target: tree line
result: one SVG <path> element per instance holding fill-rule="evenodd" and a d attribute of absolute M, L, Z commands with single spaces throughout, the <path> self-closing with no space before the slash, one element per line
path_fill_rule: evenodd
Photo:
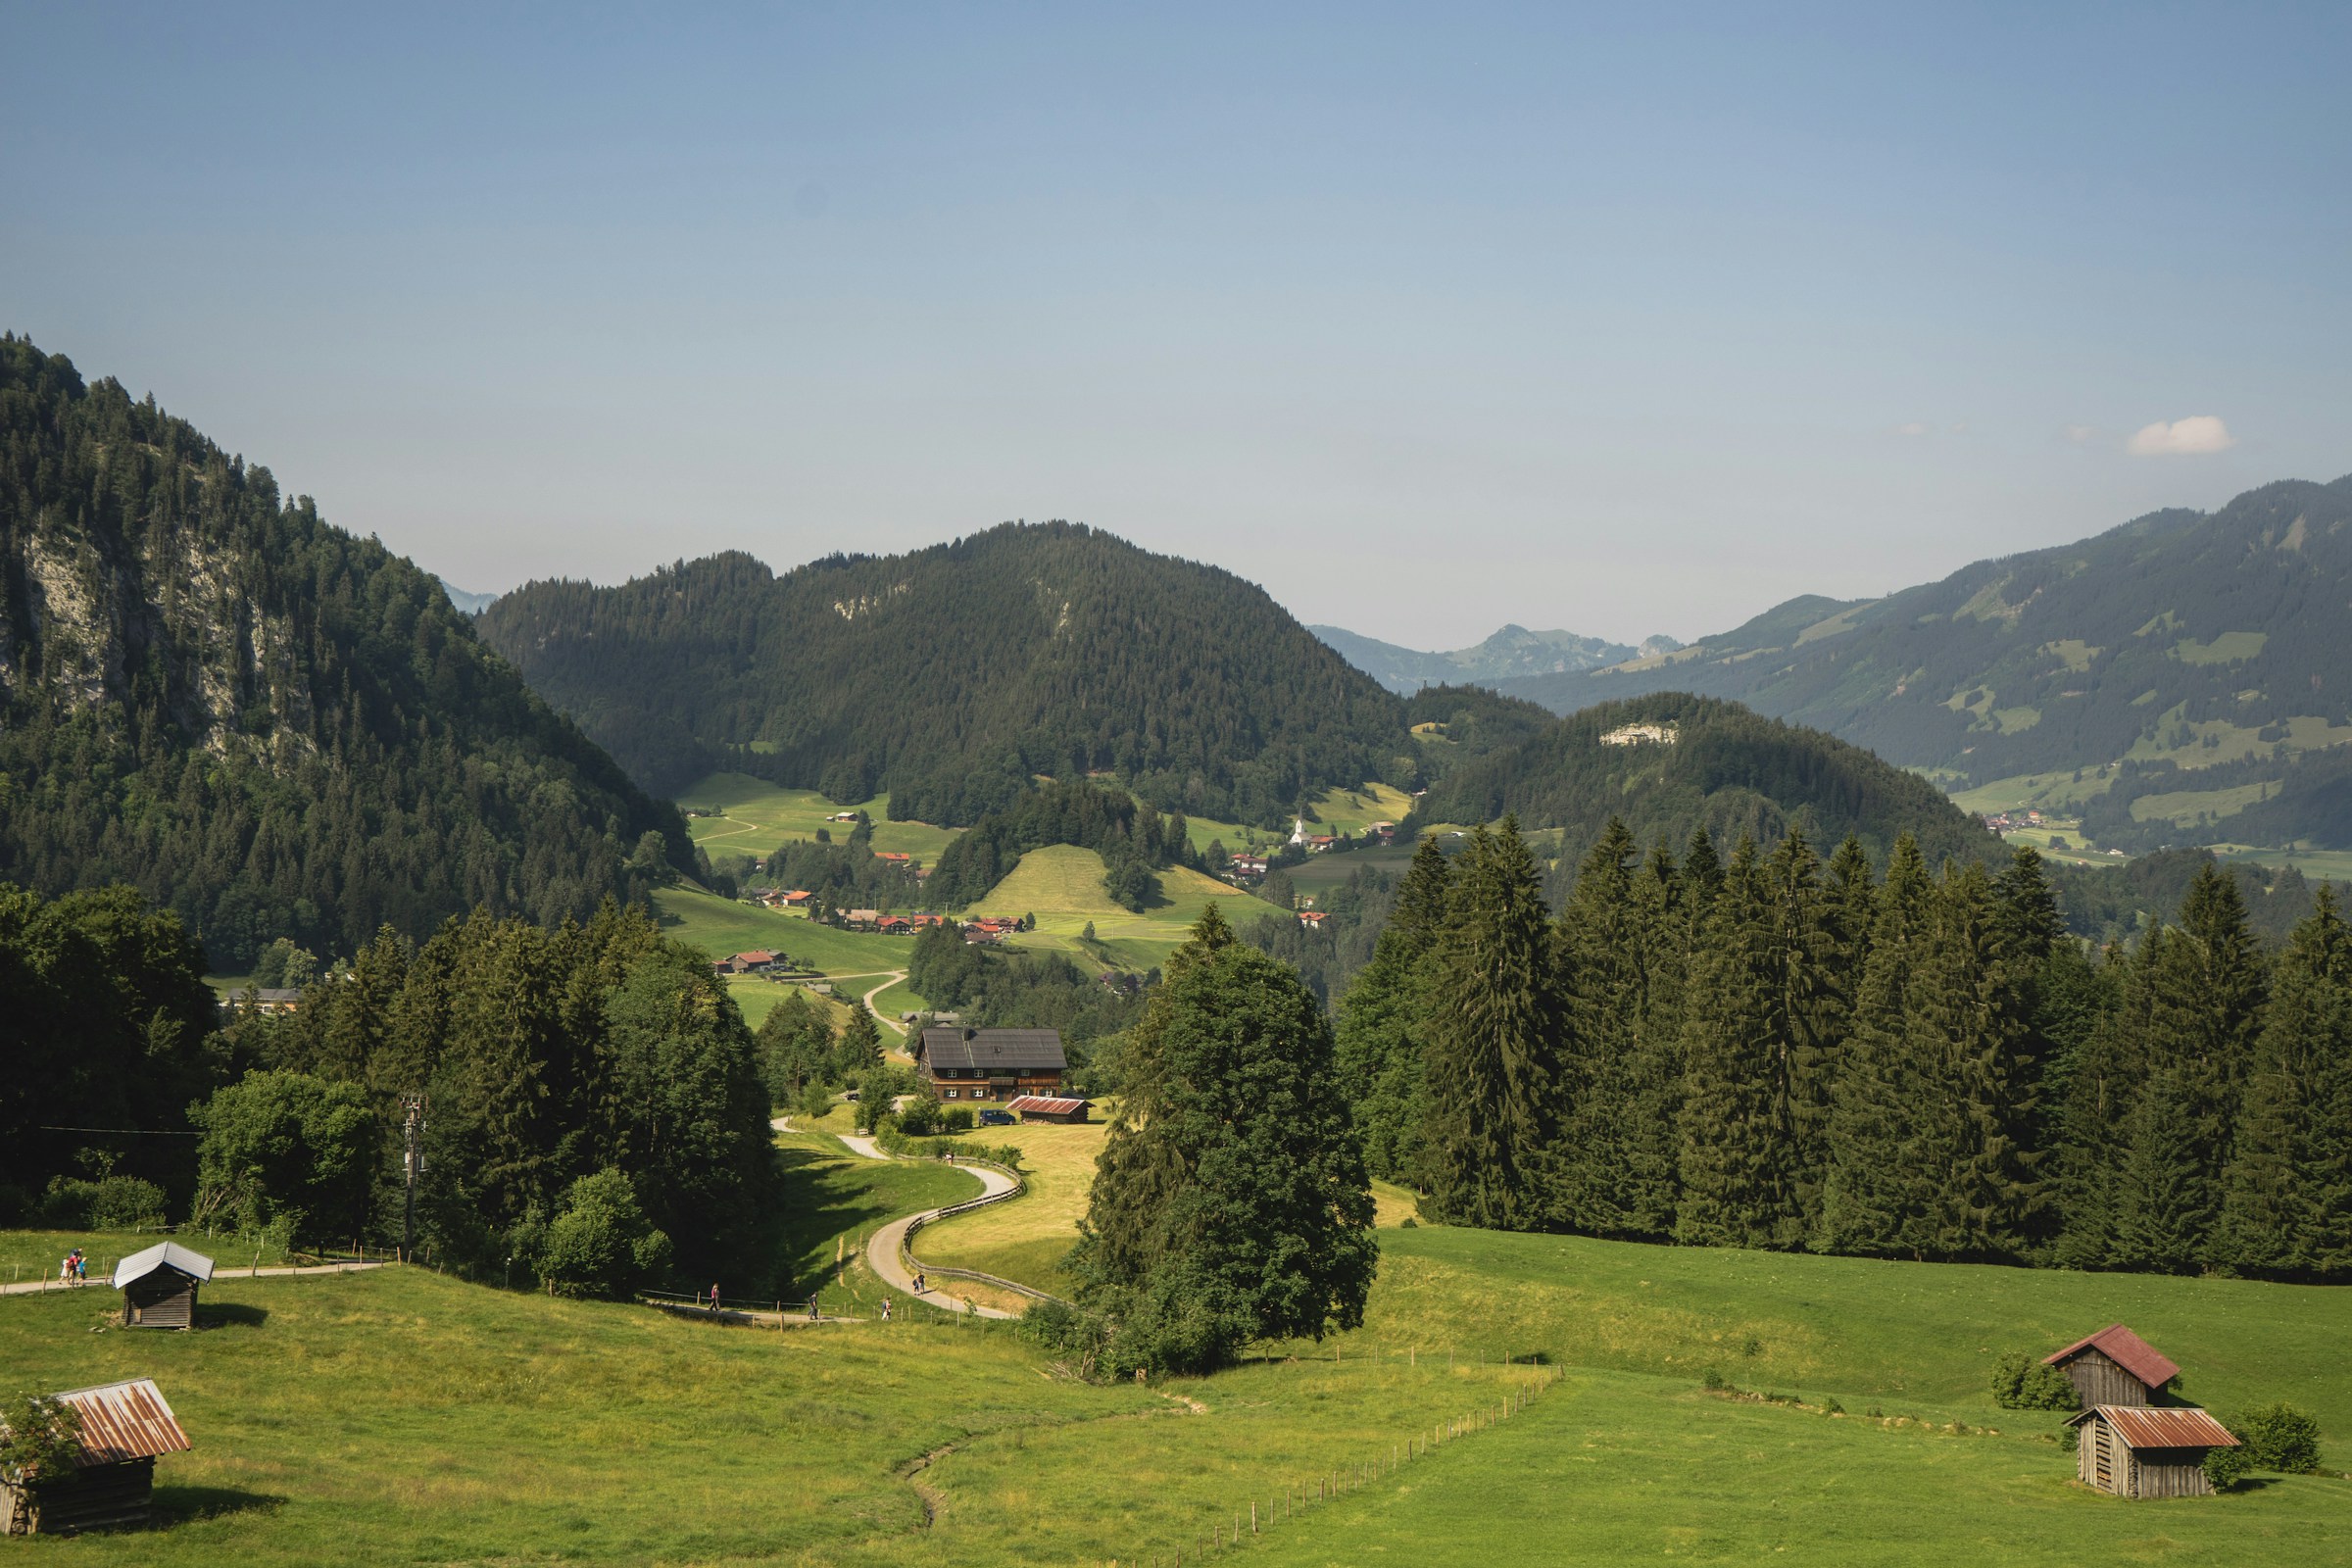
<path fill-rule="evenodd" d="M 2208 863 L 2190 883 L 2175 920 L 2098 952 L 2067 933 L 2036 855 L 2022 849 L 1996 871 L 1972 858 L 1932 868 L 1914 837 L 1900 836 L 1881 866 L 1851 838 L 1825 861 L 1798 830 L 1767 854 L 1743 839 L 1724 860 L 1702 828 L 1679 856 L 1609 821 L 1554 915 L 1539 862 L 1508 818 L 1450 862 L 1426 843 L 1397 889 L 1396 910 L 1341 1005 L 1338 1052 L 1372 1172 L 1416 1185 L 1429 1217 L 1451 1223 L 1704 1245 L 2180 1272 L 2218 1268 L 2277 1278 L 2339 1280 L 2352 1268 L 2352 940 L 2328 887 L 2275 957 L 2257 940 L 2236 882 Z"/>

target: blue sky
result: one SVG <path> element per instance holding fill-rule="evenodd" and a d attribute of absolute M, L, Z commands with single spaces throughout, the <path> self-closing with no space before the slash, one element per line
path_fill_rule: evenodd
<path fill-rule="evenodd" d="M 163 402 L 352 526 L 473 589 L 558 574 L 614 580 L 671 559 L 741 547 L 781 567 L 830 551 L 916 547 L 1013 517 L 1072 516 L 1259 580 L 1301 616 L 1426 647 L 1471 642 L 1505 620 L 1627 638 L 1719 630 L 1794 592 L 1867 595 L 2279 477 L 2334 478 L 2352 467 L 2352 7 L 1176 7 L 476 8 L 77 8 L 0 1 L 0 322 Z"/>

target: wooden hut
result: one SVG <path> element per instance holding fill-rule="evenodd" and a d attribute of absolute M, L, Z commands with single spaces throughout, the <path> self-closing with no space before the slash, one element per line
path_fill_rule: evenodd
<path fill-rule="evenodd" d="M 2086 1410 L 2099 1405 L 2149 1405 L 2181 1369 L 2119 1322 L 2045 1357 L 2045 1363 L 2062 1368 L 2076 1388 L 2081 1407 Z"/>
<path fill-rule="evenodd" d="M 1087 1122 L 1090 1102 L 1083 1099 L 1054 1096 L 1022 1095 L 1006 1102 L 1005 1109 L 1018 1115 L 1023 1122 L 1038 1122 L 1083 1124 Z"/>
<path fill-rule="evenodd" d="M 2239 1446 L 2226 1428 L 2202 1408 L 2096 1404 L 2069 1421 L 2079 1429 L 2078 1479 L 2096 1490 L 2132 1498 L 2208 1495 L 2214 1492 L 2202 1466 L 2210 1448 Z"/>
<path fill-rule="evenodd" d="M 154 1382 L 145 1378 L 56 1395 L 57 1401 L 74 1409 L 80 1420 L 75 1474 L 69 1482 L 47 1484 L 0 1476 L 0 1535 L 57 1534 L 145 1524 L 151 1512 L 154 1468 L 159 1455 L 189 1450 L 192 1446 Z"/>
<path fill-rule="evenodd" d="M 190 1329 L 194 1324 L 199 1287 L 213 1276 L 214 1260 L 168 1241 L 122 1259 L 115 1268 L 112 1282 L 123 1295 L 122 1323 L 126 1326 Z"/>

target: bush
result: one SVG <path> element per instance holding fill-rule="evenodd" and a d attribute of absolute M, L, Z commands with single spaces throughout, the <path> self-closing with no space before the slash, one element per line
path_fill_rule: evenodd
<path fill-rule="evenodd" d="M 629 1178 L 616 1169 L 609 1168 L 573 1183 L 564 1196 L 563 1209 L 546 1230 L 535 1263 L 544 1288 L 552 1295 L 573 1298 L 622 1298 L 669 1266 L 670 1240 L 648 1220 Z"/>
<path fill-rule="evenodd" d="M 961 1133 L 971 1131 L 975 1124 L 974 1112 L 970 1107 L 957 1105 L 944 1108 L 939 1115 L 939 1128 L 944 1133 Z"/>
<path fill-rule="evenodd" d="M 913 1137 L 926 1137 L 937 1131 L 940 1123 L 940 1111 L 938 1106 L 926 1097 L 919 1095 L 898 1113 L 897 1124 L 902 1133 Z"/>
<path fill-rule="evenodd" d="M 2293 1474 L 2310 1474 L 2319 1468 L 2319 1429 L 2315 1419 L 2290 1404 L 2281 1401 L 2245 1412 L 2229 1425 L 2244 1446 L 2240 1450 L 2249 1466 Z"/>
<path fill-rule="evenodd" d="M 2208 1451 L 2203 1463 L 2204 1473 L 2216 1492 L 2229 1492 L 2254 1467 L 2244 1447 L 2216 1447 Z"/>
<path fill-rule="evenodd" d="M 1996 1405 L 2006 1409 L 2074 1411 L 2080 1407 L 2080 1394 L 2064 1371 L 2027 1352 L 2013 1351 L 1998 1358 L 1990 1374 L 1991 1393 Z"/>
<path fill-rule="evenodd" d="M 23 1393 L 0 1405 L 0 1474 L 32 1481 L 69 1482 L 78 1473 L 74 1463 L 79 1451 L 79 1412 L 52 1397 Z"/>
<path fill-rule="evenodd" d="M 158 1230 L 166 1224 L 166 1194 L 156 1184 L 132 1177 L 110 1176 L 96 1181 L 54 1178 L 37 1211 L 42 1224 L 55 1229 Z"/>

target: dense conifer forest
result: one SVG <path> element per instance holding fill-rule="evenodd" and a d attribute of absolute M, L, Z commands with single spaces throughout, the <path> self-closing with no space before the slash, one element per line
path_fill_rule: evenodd
<path fill-rule="evenodd" d="M 1419 1186 L 1425 1214 L 1451 1223 L 1704 1245 L 2173 1272 L 2220 1269 L 2280 1279 L 2352 1280 L 2352 933 L 2326 886 L 2279 951 L 2259 942 L 2236 881 L 2207 861 L 2190 880 L 2174 918 L 2099 952 L 2066 933 L 2036 855 L 1932 861 L 1908 832 L 1880 859 L 1849 837 L 1825 860 L 1800 827 L 1767 850 L 1742 837 L 1726 859 L 1703 827 L 1679 851 L 1642 848 L 1622 821 L 1607 820 L 1555 915 L 1516 822 L 1478 831 L 1453 862 L 1426 844 L 1397 890 L 1395 912 L 1341 1006 L 1339 1055 L 1373 1172 Z"/>
<path fill-rule="evenodd" d="M 268 468 L 247 465 L 110 379 L 86 385 L 69 361 L 0 336 L 0 875 L 49 894 L 122 882 L 180 916 L 216 966 L 238 970 L 274 938 L 349 954 L 386 923 L 416 934 L 477 905 L 549 922 L 589 914 L 606 895 L 636 896 L 691 854 L 681 818 L 647 796 L 480 643 L 432 577 L 381 546 L 327 525 L 308 497 L 282 497 Z"/>
<path fill-rule="evenodd" d="M 1107 770 L 1159 809 L 1275 825 L 1304 798 L 1378 778 L 1403 784 L 1416 765 L 1396 699 L 1315 638 L 1258 588 L 1217 568 L 1150 554 L 1094 528 L 1058 522 L 1004 526 L 901 557 L 834 556 L 779 575 L 740 553 L 680 564 L 617 587 L 542 580 L 503 597 L 480 616 L 481 634 L 652 791 L 671 794 L 707 772 L 729 768 L 854 803 L 888 790 L 894 817 L 962 825 L 1008 804 L 1040 774 L 1065 780 Z"/>
<path fill-rule="evenodd" d="M 1930 857 L 1992 858 L 2001 852 L 1998 840 L 1928 782 L 1820 731 L 1769 720 L 1736 704 L 1678 693 L 1664 693 L 1628 702 L 1607 703 L 1556 720 L 1518 743 L 1463 761 L 1429 790 L 1406 824 L 1491 822 L 1512 812 L 1527 826 L 1565 830 L 1558 859 L 1572 865 L 1599 839 L 1610 819 L 1620 817 L 1640 842 L 1682 843 L 1702 827 L 1723 844 L 1747 835 L 1768 850 L 1792 830 L 1824 843 L 1855 835 L 1875 858 L 1884 858 L 1897 836 L 1910 833 Z"/>

